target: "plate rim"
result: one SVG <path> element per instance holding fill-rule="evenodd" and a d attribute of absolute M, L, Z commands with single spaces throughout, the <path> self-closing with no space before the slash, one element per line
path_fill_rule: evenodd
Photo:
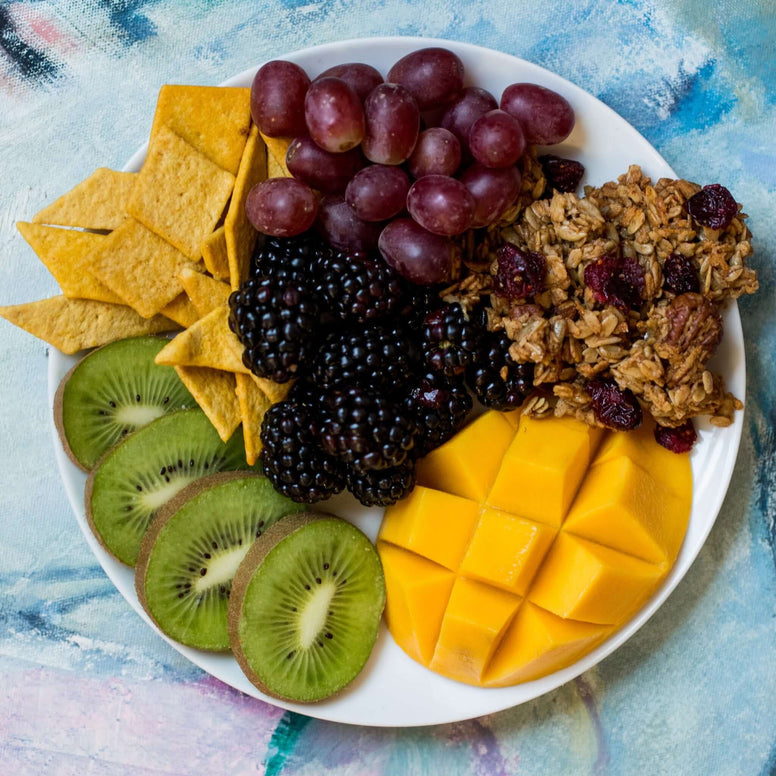
<path fill-rule="evenodd" d="M 448 713 L 428 721 L 394 722 L 362 720 L 338 714 L 333 702 L 307 705 L 283 701 L 263 694 L 254 687 L 238 687 L 210 666 L 214 658 L 237 662 L 231 655 L 218 655 L 197 651 L 176 642 L 157 628 L 135 596 L 126 594 L 113 564 L 130 571 L 109 555 L 89 529 L 84 512 L 83 496 L 74 485 L 73 475 L 75 467 L 65 454 L 51 415 L 50 425 L 59 474 L 78 524 L 93 554 L 119 593 L 152 629 L 179 653 L 207 674 L 244 693 L 280 708 L 324 720 L 373 727 L 417 727 L 462 721 L 482 714 L 495 713 L 535 699 L 555 690 L 598 664 L 631 638 L 660 608 L 692 566 L 716 521 L 729 488 L 742 438 L 744 411 L 737 412 L 733 425 L 723 430 L 728 434 L 722 455 L 720 476 L 714 477 L 717 484 L 711 508 L 712 515 L 696 538 L 693 549 L 683 557 L 681 571 L 678 564 L 685 544 L 666 578 L 640 610 L 596 648 L 565 668 L 534 681 L 504 688 L 471 688 L 499 700 L 486 711 Z M 667 168 L 674 177 L 679 177 L 657 150 L 635 127 L 594 95 L 565 78 L 539 65 L 502 51 L 463 41 L 415 36 L 373 36 L 335 41 L 279 54 L 271 59 L 294 59 L 319 54 L 324 56 L 366 44 L 378 46 L 405 45 L 409 51 L 419 47 L 444 46 L 469 55 L 496 56 L 535 73 L 542 80 L 563 84 L 564 93 L 595 101 L 597 109 L 618 122 L 622 122 L 643 142 L 644 148 L 656 163 Z M 741 362 L 734 371 L 737 395 L 745 396 L 746 366 L 742 326 L 737 304 L 731 301 L 725 311 L 725 339 L 729 345 L 734 338 L 741 346 L 736 353 Z M 51 346 L 47 370 L 49 407 L 53 407 L 54 397 L 59 381 L 58 373 L 69 358 Z M 267 59 L 222 81 L 220 86 L 234 86 L 248 80 Z M 543 688 L 518 701 L 502 699 L 517 687 L 526 687 L 540 681 Z M 140 145 L 123 166 L 124 171 L 139 168 L 148 147 L 147 142 Z M 452 681 L 429 671 L 432 680 Z M 391 638 L 383 624 L 381 639 Z M 729 390 L 733 381 L 725 374 Z"/>

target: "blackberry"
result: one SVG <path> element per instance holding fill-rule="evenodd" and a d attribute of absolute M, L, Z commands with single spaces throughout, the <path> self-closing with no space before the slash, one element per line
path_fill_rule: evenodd
<path fill-rule="evenodd" d="M 324 450 L 359 471 L 391 468 L 400 465 L 408 456 L 414 445 L 416 433 L 415 423 L 401 405 L 389 397 L 363 387 L 349 386 L 332 390 L 325 398 L 323 404 L 321 439 Z"/>
<path fill-rule="evenodd" d="M 430 368 L 447 376 L 459 375 L 476 362 L 481 346 L 484 330 L 477 321 L 475 313 L 468 317 L 459 304 L 446 304 L 426 314 L 422 328 L 422 343 L 423 353 L 426 363 Z"/>
<path fill-rule="evenodd" d="M 378 387 L 388 392 L 400 391 L 410 379 L 412 364 L 411 348 L 402 331 L 377 324 L 373 324 L 329 333 L 318 350 L 311 371 L 318 387 L 327 388 L 337 385 L 358 385 Z"/>
<path fill-rule="evenodd" d="M 418 457 L 423 456 L 449 439 L 462 427 L 473 404 L 472 399 L 461 377 L 449 378 L 429 369 L 410 389 L 405 400 L 405 406 L 410 413 L 418 429 L 415 445 Z"/>
<path fill-rule="evenodd" d="M 509 353 L 511 341 L 504 331 L 487 333 L 477 364 L 468 369 L 466 375 L 467 383 L 478 399 L 484 406 L 501 411 L 513 410 L 520 406 L 533 387 L 534 364 L 516 362 Z"/>
<path fill-rule="evenodd" d="M 365 472 L 349 471 L 347 477 L 347 487 L 359 502 L 366 506 L 388 506 L 407 496 L 415 486 L 415 460 L 409 457 L 400 466 L 379 470 L 370 470 Z"/>
<path fill-rule="evenodd" d="M 281 237 L 267 236 L 260 238 L 253 255 L 252 264 L 252 274 L 279 276 L 287 279 L 296 278 L 308 285 L 314 285 L 319 263 L 329 251 L 318 235 L 310 231 L 294 237 Z"/>
<path fill-rule="evenodd" d="M 317 436 L 317 431 L 314 421 L 315 416 L 307 406 L 292 400 L 286 400 L 271 406 L 263 418 L 260 435 L 262 446 L 260 459 L 264 473 L 277 491 L 297 502 L 312 503 L 336 494 L 345 487 L 345 472 L 340 463 L 321 448 Z"/>
<path fill-rule="evenodd" d="M 298 279 L 279 276 L 259 276 L 247 279 L 237 291 L 232 293 L 229 300 L 231 310 L 229 324 L 245 348 L 242 361 L 254 374 L 283 383 L 297 375 L 316 347 L 321 318 L 316 298 Z"/>
<path fill-rule="evenodd" d="M 405 285 L 401 277 L 378 256 L 351 256 L 344 253 L 331 251 L 319 264 L 318 294 L 325 304 L 342 319 L 363 322 L 384 318 L 397 311 L 403 302 L 405 291 Z"/>

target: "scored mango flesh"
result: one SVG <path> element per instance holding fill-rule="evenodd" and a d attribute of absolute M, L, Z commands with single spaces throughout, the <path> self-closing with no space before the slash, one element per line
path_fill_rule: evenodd
<path fill-rule="evenodd" d="M 480 686 L 508 686 L 538 678 L 576 662 L 631 618 L 667 575 L 683 542 L 691 510 L 692 478 L 689 456 L 673 454 L 656 443 L 649 424 L 633 432 L 607 432 L 567 418 L 537 420 L 511 413 L 487 412 L 418 463 L 418 484 L 409 496 L 386 510 L 377 543 L 385 574 L 387 592 L 386 619 L 393 638 L 408 655 L 425 666 L 452 679 Z"/>

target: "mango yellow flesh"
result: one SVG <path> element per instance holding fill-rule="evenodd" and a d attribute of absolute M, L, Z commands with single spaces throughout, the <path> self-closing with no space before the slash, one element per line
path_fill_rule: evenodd
<path fill-rule="evenodd" d="M 388 626 L 396 642 L 416 661 L 452 679 L 481 686 L 505 686 L 535 679 L 572 664 L 623 625 L 652 595 L 675 561 L 687 528 L 692 500 L 692 474 L 688 456 L 673 455 L 655 442 L 651 426 L 628 433 L 605 432 L 569 419 L 534 420 L 512 413 L 487 412 L 419 463 L 418 486 L 407 498 L 386 510 L 378 543 L 386 577 Z"/>

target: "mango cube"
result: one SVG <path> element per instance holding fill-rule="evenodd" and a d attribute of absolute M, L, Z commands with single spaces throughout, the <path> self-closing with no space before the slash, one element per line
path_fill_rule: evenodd
<path fill-rule="evenodd" d="M 460 568 L 462 574 L 493 584 L 520 595 L 524 595 L 555 536 L 555 530 L 543 525 L 530 522 L 510 514 L 484 507 Z"/>
<path fill-rule="evenodd" d="M 483 678 L 484 686 L 507 686 L 539 678 L 569 665 L 603 641 L 612 631 L 611 627 L 564 619 L 530 603 L 525 602 L 507 631 Z"/>
<path fill-rule="evenodd" d="M 593 461 L 593 465 L 622 457 L 629 458 L 652 476 L 661 488 L 669 491 L 680 499 L 690 502 L 692 498 L 692 475 L 689 455 L 677 455 L 656 443 L 654 437 L 654 422 L 650 420 L 644 422 L 641 427 L 631 432 L 608 434 Z"/>
<path fill-rule="evenodd" d="M 447 493 L 417 485 L 410 495 L 387 511 L 381 526 L 378 539 L 392 543 L 423 556 L 452 570 L 457 570 L 465 552 L 479 515 L 480 507 L 478 503 Z"/>
<path fill-rule="evenodd" d="M 463 682 L 479 684 L 483 673 L 502 636 L 513 617 L 522 599 L 487 585 L 458 576 L 454 585 L 444 616 L 436 649 L 429 665 L 431 669 Z"/>
<path fill-rule="evenodd" d="M 680 499 L 653 478 L 650 474 L 627 457 L 607 458 L 591 468 L 564 524 L 563 530 L 653 563 L 660 563 L 674 560 L 682 543 L 689 518 L 690 501 Z"/>
<path fill-rule="evenodd" d="M 377 542 L 384 571 L 387 595 L 385 615 L 388 626 L 395 641 L 411 657 L 426 666 L 433 656 L 443 616 L 456 576 L 448 570 L 419 556 L 383 542 Z"/>
<path fill-rule="evenodd" d="M 529 600 L 560 617 L 607 625 L 620 625 L 646 601 L 668 569 L 667 565 L 653 565 L 561 531 L 536 578 L 529 594 Z"/>
<path fill-rule="evenodd" d="M 514 425 L 501 413 L 489 410 L 463 429 L 450 440 L 417 462 L 417 482 L 421 485 L 479 501 L 484 500 L 500 466 L 504 453 L 514 436 Z"/>
<path fill-rule="evenodd" d="M 505 454 L 493 486 L 488 496 L 488 503 L 493 507 L 556 527 L 560 526 L 590 462 L 596 444 L 602 432 L 575 421 L 559 418 L 538 420 L 523 416 L 514 439 Z"/>

